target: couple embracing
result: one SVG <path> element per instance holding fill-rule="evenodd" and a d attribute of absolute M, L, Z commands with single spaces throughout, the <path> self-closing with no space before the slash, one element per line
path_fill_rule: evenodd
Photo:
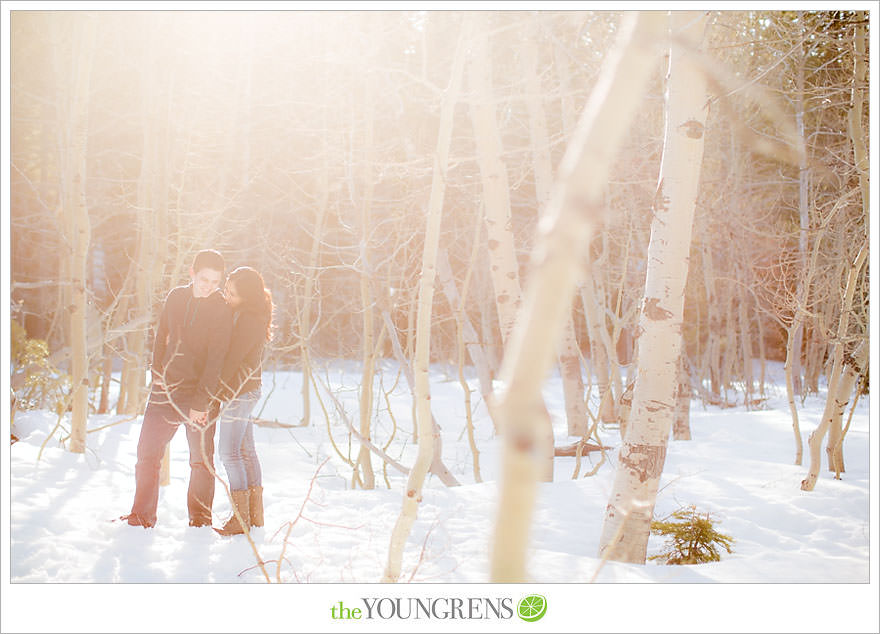
<path fill-rule="evenodd" d="M 190 270 L 191 284 L 175 288 L 167 295 L 156 331 L 151 368 L 152 383 L 137 446 L 136 489 L 130 514 L 121 517 L 130 525 L 150 528 L 156 524 L 159 488 L 160 461 L 165 450 L 181 423 L 185 425 L 190 457 L 190 475 L 187 500 L 190 527 L 211 526 L 215 486 L 213 458 L 215 429 L 219 425 L 219 452 L 227 474 L 234 512 L 218 532 L 224 535 L 242 534 L 248 526 L 263 526 L 263 493 L 261 467 L 254 447 L 252 412 L 260 396 L 262 351 L 270 336 L 273 303 L 260 273 L 251 267 L 238 267 L 230 273 L 221 292 L 225 269 L 224 257 L 215 250 L 203 250 L 196 255 Z"/>

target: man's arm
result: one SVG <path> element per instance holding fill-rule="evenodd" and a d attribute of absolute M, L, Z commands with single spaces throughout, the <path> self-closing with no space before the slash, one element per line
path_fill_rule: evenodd
<path fill-rule="evenodd" d="M 170 292 L 163 304 L 154 340 L 151 368 L 151 374 L 154 382 L 158 381 L 161 382 L 164 371 L 164 366 L 163 366 L 168 344 L 169 330 L 169 305 L 171 301 L 171 294 Z"/>
<path fill-rule="evenodd" d="M 217 312 L 213 321 L 213 325 L 203 370 L 190 408 L 201 414 L 205 414 L 211 401 L 216 395 L 220 379 L 220 375 L 225 357 L 229 347 L 232 327 L 232 320 L 231 311 L 224 305 Z"/>

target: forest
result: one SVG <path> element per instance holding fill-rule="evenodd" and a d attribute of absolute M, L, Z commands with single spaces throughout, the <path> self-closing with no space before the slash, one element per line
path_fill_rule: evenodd
<path fill-rule="evenodd" d="M 768 364 L 781 363 L 792 430 L 789 461 L 805 469 L 803 491 L 843 471 L 848 408 L 869 390 L 869 17 L 867 11 L 761 10 L 670 11 L 361 11 L 13 11 L 10 17 L 10 370 L 12 415 L 31 408 L 57 412 L 66 450 L 83 453 L 88 417 L 98 414 L 137 415 L 144 410 L 154 325 L 168 291 L 189 281 L 189 263 L 199 249 L 218 249 L 231 267 L 248 264 L 262 272 L 276 305 L 264 368 L 302 373 L 302 395 L 286 424 L 317 427 L 339 412 L 313 395 L 334 363 L 358 368 L 357 409 L 349 418 L 352 488 L 382 487 L 383 437 L 370 427 L 383 396 L 375 381 L 395 361 L 396 376 L 412 393 L 412 441 L 419 447 L 391 544 L 384 580 L 395 581 L 426 473 L 454 486 L 436 443 L 427 367 L 439 365 L 479 386 L 463 389 L 468 416 L 472 397 L 489 403 L 494 433 L 505 439 L 500 509 L 490 575 L 495 582 L 524 579 L 526 535 L 536 483 L 553 479 L 553 459 L 567 451 L 581 458 L 615 437 L 620 467 L 605 517 L 600 553 L 611 560 L 644 563 L 651 514 L 669 438 L 687 439 L 689 403 L 758 411 L 768 401 Z M 555 447 L 540 389 L 548 371 L 560 372 L 569 445 Z M 798 413 L 805 400 L 828 389 L 821 425 L 805 440 Z"/>

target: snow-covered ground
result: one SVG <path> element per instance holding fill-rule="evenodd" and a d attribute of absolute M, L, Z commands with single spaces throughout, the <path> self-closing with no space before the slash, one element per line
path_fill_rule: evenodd
<path fill-rule="evenodd" d="M 776 631 L 832 631 L 862 631 L 858 623 L 876 623 L 876 562 L 871 576 L 872 521 L 868 398 L 858 403 L 845 443 L 846 472 L 839 481 L 824 469 L 814 492 L 799 490 L 807 467 L 794 465 L 795 446 L 789 411 L 781 387 L 770 387 L 763 409 L 704 407 L 694 400 L 691 411 L 692 441 L 671 441 L 654 514 L 658 518 L 688 504 L 716 516 L 718 530 L 734 538 L 733 552 L 716 563 L 691 566 L 604 564 L 596 557 L 604 510 L 613 481 L 619 437 L 616 428 L 599 431 L 611 451 L 593 476 L 583 477 L 598 464 L 599 453 L 585 458 L 574 480 L 575 458 L 556 458 L 554 483 L 541 483 L 532 528 L 528 583 L 515 586 L 488 585 L 489 546 L 494 526 L 500 444 L 473 380 L 475 434 L 482 482 L 477 482 L 466 429 L 462 388 L 453 369 L 437 366 L 432 375 L 432 409 L 442 429 L 444 461 L 462 486 L 447 487 L 431 476 L 404 553 L 402 581 L 413 585 L 380 585 L 392 529 L 400 511 L 405 475 L 374 458 L 377 487 L 373 490 L 352 489 L 350 459 L 359 451 L 327 393 L 320 394 L 331 423 L 314 395 L 311 427 L 255 429 L 264 474 L 266 526 L 251 532 L 263 569 L 246 537 L 221 537 L 209 529 L 188 528 L 185 497 L 189 469 L 185 435 L 180 430 L 172 442 L 171 484 L 160 491 L 158 526 L 148 531 L 113 520 L 130 509 L 140 417 L 91 416 L 86 454 L 70 454 L 48 435 L 56 423 L 54 415 L 40 411 L 18 413 L 12 430 L 21 439 L 9 449 L 9 513 L 3 527 L 9 538 L 9 581 L 3 610 L 16 628 L 50 631 L 114 631 L 335 631 L 330 605 L 359 603 L 362 596 L 484 596 L 504 590 L 516 597 L 536 590 L 548 597 L 548 615 L 538 623 L 426 620 L 416 629 L 430 631 L 526 631 Z M 373 440 L 403 465 L 413 464 L 411 400 L 405 380 L 387 363 L 377 387 Z M 301 375 L 295 371 L 265 374 L 261 418 L 296 424 L 302 414 Z M 359 378 L 356 366 L 336 363 L 319 372 L 356 426 Z M 544 389 L 558 444 L 568 444 L 559 377 L 552 376 Z M 799 410 L 804 441 L 822 416 L 824 394 L 808 397 Z M 415 631 L 405 620 L 357 624 L 376 631 Z M 229 513 L 229 502 L 221 484 L 214 505 L 215 526 Z M 664 538 L 651 536 L 648 555 L 660 552 Z M 289 584 L 273 591 L 265 587 L 266 580 Z"/>

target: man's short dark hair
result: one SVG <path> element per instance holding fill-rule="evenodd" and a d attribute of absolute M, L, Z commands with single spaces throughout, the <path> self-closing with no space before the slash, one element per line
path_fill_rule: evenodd
<path fill-rule="evenodd" d="M 208 268 L 219 271 L 222 275 L 225 271 L 225 263 L 223 257 L 218 251 L 211 249 L 207 249 L 198 252 L 194 258 L 192 267 L 195 274 L 203 269 Z"/>

